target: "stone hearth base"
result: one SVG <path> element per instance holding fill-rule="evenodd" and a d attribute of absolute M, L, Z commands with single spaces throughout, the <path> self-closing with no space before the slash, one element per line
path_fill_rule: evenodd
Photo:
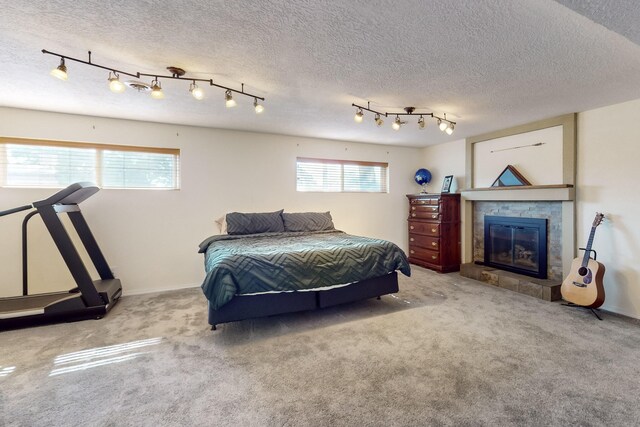
<path fill-rule="evenodd" d="M 470 278 L 496 286 L 514 291 L 548 301 L 554 301 L 562 299 L 560 291 L 561 285 L 558 281 L 538 279 L 509 272 L 473 263 L 461 264 L 460 273 L 462 276 Z"/>

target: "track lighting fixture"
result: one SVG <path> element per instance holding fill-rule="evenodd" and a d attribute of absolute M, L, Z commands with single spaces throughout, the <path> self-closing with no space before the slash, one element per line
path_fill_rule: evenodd
<path fill-rule="evenodd" d="M 450 135 L 452 134 L 456 123 L 447 119 L 445 113 L 443 118 L 439 117 L 430 112 L 415 113 L 416 107 L 405 107 L 403 112 L 382 112 L 374 110 L 370 108 L 370 102 L 368 102 L 366 107 L 353 103 L 352 106 L 357 108 L 356 114 L 354 120 L 358 123 L 363 122 L 364 110 L 375 114 L 375 122 L 378 127 L 382 126 L 384 122 L 382 116 L 386 117 L 395 115 L 396 117 L 392 124 L 392 129 L 399 130 L 406 122 L 401 120 L 400 116 L 419 116 L 417 123 L 420 130 L 425 129 L 427 125 L 425 118 L 426 115 L 437 120 L 437 124 L 440 129 Z"/>
<path fill-rule="evenodd" d="M 264 106 L 258 103 L 258 99 L 256 98 L 253 105 L 254 105 L 255 112 L 258 114 L 262 113 L 264 110 Z"/>
<path fill-rule="evenodd" d="M 189 91 L 195 99 L 200 100 L 204 99 L 204 93 L 202 89 L 193 81 L 190 85 Z"/>
<path fill-rule="evenodd" d="M 244 91 L 244 83 L 241 84 L 241 90 L 232 89 L 232 88 L 214 83 L 212 79 L 202 79 L 184 78 L 186 71 L 180 68 L 171 66 L 166 68 L 172 75 L 147 74 L 138 72 L 132 73 L 101 65 L 92 62 L 91 51 L 88 51 L 88 59 L 87 61 L 48 51 L 43 49 L 41 53 L 60 57 L 60 64 L 50 72 L 51 75 L 62 80 L 67 80 L 67 69 L 65 61 L 71 61 L 102 69 L 109 71 L 108 81 L 110 90 L 117 93 L 122 93 L 125 89 L 125 85 L 133 88 L 140 92 L 144 92 L 151 91 L 151 96 L 155 99 L 162 99 L 164 96 L 160 80 L 162 79 L 185 80 L 190 82 L 189 91 L 195 99 L 200 100 L 204 98 L 204 91 L 198 86 L 196 82 L 203 82 L 207 83 L 211 86 L 217 87 L 225 90 L 225 105 L 229 108 L 236 106 L 236 102 L 233 98 L 233 93 L 243 95 L 254 99 L 253 105 L 256 113 L 262 113 L 265 107 L 257 101 L 264 101 L 265 97 L 260 97 Z M 139 80 L 122 82 L 120 78 L 122 74 Z M 141 77 L 147 77 L 152 78 L 151 84 L 140 81 Z"/>
<path fill-rule="evenodd" d="M 115 93 L 123 93 L 125 89 L 125 85 L 119 80 L 119 76 L 118 74 L 114 72 L 112 77 L 112 73 L 110 72 L 108 77 L 109 85 L 110 90 Z"/>
<path fill-rule="evenodd" d="M 151 97 L 155 99 L 162 99 L 164 98 L 164 94 L 161 87 L 160 82 L 156 79 L 157 80 L 153 80 L 151 86 L 152 86 Z"/>
<path fill-rule="evenodd" d="M 227 108 L 232 108 L 236 106 L 237 104 L 235 100 L 233 100 L 233 98 L 232 94 L 230 90 L 227 90 L 225 93 L 225 104 Z"/>
<path fill-rule="evenodd" d="M 61 56 L 61 60 L 59 65 L 50 72 L 50 75 L 59 79 L 65 81 L 68 79 L 67 70 L 67 68 L 65 64 L 65 58 Z"/>

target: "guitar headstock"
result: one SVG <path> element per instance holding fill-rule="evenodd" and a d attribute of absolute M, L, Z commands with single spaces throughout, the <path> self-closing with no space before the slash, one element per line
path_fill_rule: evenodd
<path fill-rule="evenodd" d="M 604 218 L 604 214 L 597 212 L 593 222 L 592 227 L 596 227 L 600 225 L 602 222 Z"/>

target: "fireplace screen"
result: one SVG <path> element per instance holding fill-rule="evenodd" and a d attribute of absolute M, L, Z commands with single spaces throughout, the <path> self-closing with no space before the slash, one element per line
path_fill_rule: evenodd
<path fill-rule="evenodd" d="M 541 219 L 509 217 L 485 216 L 485 265 L 491 266 L 510 271 L 539 278 L 547 278 L 547 219 Z"/>

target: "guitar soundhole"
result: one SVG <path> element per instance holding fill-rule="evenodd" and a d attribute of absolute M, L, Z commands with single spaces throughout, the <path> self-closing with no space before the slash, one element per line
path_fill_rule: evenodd
<path fill-rule="evenodd" d="M 578 270 L 578 274 L 581 276 L 586 276 L 588 272 L 588 269 L 585 267 L 580 267 Z"/>

